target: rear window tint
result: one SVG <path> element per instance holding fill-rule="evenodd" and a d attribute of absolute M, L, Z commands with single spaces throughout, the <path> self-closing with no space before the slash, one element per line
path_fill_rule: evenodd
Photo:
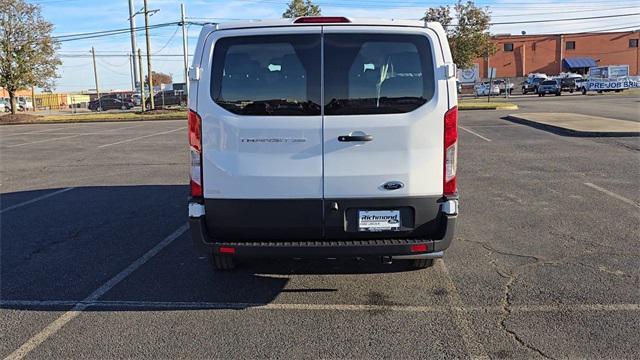
<path fill-rule="evenodd" d="M 557 82 L 552 80 L 550 81 L 545 81 L 541 83 L 544 85 L 557 85 Z"/>
<path fill-rule="evenodd" d="M 320 78 L 321 40 L 320 35 L 270 35 L 268 36 L 231 37 L 221 39 L 216 42 L 213 58 L 213 69 L 211 91 L 212 98 L 219 105 L 232 113 L 244 115 L 320 115 Z"/>
<path fill-rule="evenodd" d="M 429 101 L 433 96 L 435 84 L 430 42 L 426 37 L 418 35 L 388 34 L 370 34 L 325 34 L 324 55 L 325 69 L 324 73 L 325 101 L 325 115 L 383 114 L 388 113 L 404 113 L 412 111 Z"/>

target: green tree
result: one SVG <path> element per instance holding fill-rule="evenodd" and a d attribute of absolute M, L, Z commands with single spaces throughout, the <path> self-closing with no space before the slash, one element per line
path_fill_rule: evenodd
<path fill-rule="evenodd" d="M 489 32 L 491 17 L 488 8 L 478 8 L 473 1 L 464 2 L 459 0 L 453 7 L 458 24 L 452 24 L 451 6 L 442 6 L 435 8 L 429 8 L 426 12 L 422 20 L 440 22 L 446 30 L 452 53 L 454 63 L 460 68 L 468 68 L 472 66 L 475 59 L 479 57 L 495 54 L 495 46 L 491 41 L 491 37 Z"/>
<path fill-rule="evenodd" d="M 53 86 L 57 67 L 61 62 L 56 54 L 59 44 L 51 35 L 54 26 L 41 16 L 41 8 L 37 5 L 29 4 L 22 0 L 0 0 L 0 87 L 6 89 L 9 94 L 12 112 L 16 112 L 15 94 L 17 90 L 34 86 L 49 88 Z"/>
<path fill-rule="evenodd" d="M 292 0 L 288 5 L 287 9 L 282 15 L 283 18 L 294 18 L 306 16 L 321 16 L 321 10 L 319 6 L 313 4 L 311 0 L 306 0 L 306 2 L 303 0 Z"/>

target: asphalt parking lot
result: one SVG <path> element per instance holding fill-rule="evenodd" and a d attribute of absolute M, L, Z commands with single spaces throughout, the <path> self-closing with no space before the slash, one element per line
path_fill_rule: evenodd
<path fill-rule="evenodd" d="M 0 126 L 1 199 L 0 207 L 0 356 L 36 358 L 544 358 L 638 358 L 640 337 L 640 138 L 575 138 L 555 134 L 501 119 L 512 111 L 470 111 L 461 113 L 459 172 L 461 211 L 456 239 L 446 255 L 430 269 L 409 272 L 399 264 L 385 265 L 377 262 L 352 260 L 263 260 L 243 263 L 235 272 L 215 272 L 208 258 L 194 251 L 187 230 L 188 159 L 185 121 Z M 575 105 L 566 99 L 545 99 L 545 108 L 564 113 L 566 105 L 588 113 L 597 108 L 608 114 L 638 114 L 638 98 L 601 96 Z M 534 103 L 525 98 L 515 101 L 527 112 Z"/>

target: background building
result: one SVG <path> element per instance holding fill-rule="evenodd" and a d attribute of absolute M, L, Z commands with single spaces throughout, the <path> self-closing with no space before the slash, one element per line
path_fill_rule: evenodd
<path fill-rule="evenodd" d="M 546 35 L 497 35 L 493 37 L 493 41 L 498 51 L 488 59 L 479 57 L 476 62 L 479 68 L 479 77 L 484 78 L 488 77 L 488 67 L 496 68 L 496 77 L 523 77 L 530 73 L 545 73 L 549 75 L 554 75 L 566 71 L 584 73 L 592 66 L 617 65 L 629 65 L 629 73 L 633 76 L 639 75 L 640 59 L 639 44 L 640 30 L 621 32 L 560 34 Z"/>

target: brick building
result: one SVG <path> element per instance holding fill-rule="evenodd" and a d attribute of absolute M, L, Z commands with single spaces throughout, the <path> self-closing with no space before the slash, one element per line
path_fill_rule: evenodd
<path fill-rule="evenodd" d="M 489 58 L 488 63 L 486 58 L 479 58 L 476 62 L 479 66 L 479 74 L 481 78 L 486 78 L 488 73 L 488 67 L 496 68 L 496 77 L 521 77 L 531 73 L 539 72 L 554 75 L 564 71 L 570 71 L 584 73 L 589 66 L 620 65 L 629 65 L 630 75 L 635 76 L 639 75 L 640 60 L 639 49 L 640 30 L 621 32 L 560 34 L 548 35 L 497 35 L 492 38 L 498 52 Z"/>

